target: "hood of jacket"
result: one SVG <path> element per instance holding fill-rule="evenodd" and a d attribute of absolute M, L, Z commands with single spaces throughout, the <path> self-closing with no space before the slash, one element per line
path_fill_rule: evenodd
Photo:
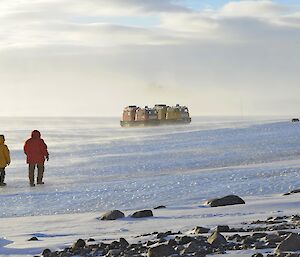
<path fill-rule="evenodd" d="M 0 139 L 0 145 L 4 145 L 4 140 L 1 136 Z"/>
<path fill-rule="evenodd" d="M 38 130 L 34 130 L 33 132 L 32 130 L 31 137 L 34 139 L 40 139 L 41 138 L 41 134 Z"/>

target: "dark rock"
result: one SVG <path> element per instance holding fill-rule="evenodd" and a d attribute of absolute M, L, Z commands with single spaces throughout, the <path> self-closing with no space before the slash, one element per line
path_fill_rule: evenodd
<path fill-rule="evenodd" d="M 129 245 L 128 241 L 126 239 L 122 238 L 120 238 L 119 242 L 120 240 L 120 245 L 123 247 L 128 247 Z"/>
<path fill-rule="evenodd" d="M 132 214 L 131 217 L 134 218 L 138 218 L 151 217 L 153 216 L 153 212 L 150 210 L 141 210 L 143 211 L 138 211 Z"/>
<path fill-rule="evenodd" d="M 146 246 L 150 246 L 156 243 L 152 241 L 147 241 Z"/>
<path fill-rule="evenodd" d="M 162 205 L 158 206 L 153 208 L 156 209 L 162 209 L 167 207 L 163 205 Z"/>
<path fill-rule="evenodd" d="M 208 237 L 207 242 L 213 246 L 213 247 L 217 247 L 227 244 L 227 241 L 224 236 L 219 233 L 219 232 L 216 231 Z"/>
<path fill-rule="evenodd" d="M 300 257 L 300 253 L 289 253 L 284 256 L 286 257 Z"/>
<path fill-rule="evenodd" d="M 185 248 L 182 252 L 184 254 L 190 254 L 198 251 L 198 247 L 199 248 L 197 243 L 195 241 L 191 241 L 193 242 L 188 243 Z"/>
<path fill-rule="evenodd" d="M 118 257 L 120 255 L 121 251 L 120 249 L 111 249 L 111 251 L 110 249 L 106 255 L 108 257 Z"/>
<path fill-rule="evenodd" d="M 252 257 L 263 257 L 263 254 L 259 253 L 256 253 L 251 256 Z"/>
<path fill-rule="evenodd" d="M 267 221 L 256 220 L 254 221 L 252 221 L 251 224 L 265 224 L 266 222 Z"/>
<path fill-rule="evenodd" d="M 265 248 L 276 248 L 277 246 L 277 244 L 273 242 L 267 242 L 265 246 L 267 247 Z"/>
<path fill-rule="evenodd" d="M 230 232 L 230 229 L 228 225 L 218 225 L 215 229 L 214 227 L 214 231 L 217 231 L 221 233 L 222 232 Z"/>
<path fill-rule="evenodd" d="M 70 257 L 74 255 L 75 254 L 70 253 L 70 249 L 68 248 L 67 247 L 64 251 L 60 252 L 59 253 L 59 257 Z M 53 254 L 52 252 L 51 257 L 52 257 L 52 253 Z"/>
<path fill-rule="evenodd" d="M 177 246 L 177 241 L 175 239 L 171 239 L 168 241 L 168 245 L 173 246 L 171 247 Z"/>
<path fill-rule="evenodd" d="M 166 257 L 170 255 L 175 254 L 175 250 L 170 245 L 166 245 L 162 244 L 161 245 L 155 246 L 148 249 L 147 257 Z"/>
<path fill-rule="evenodd" d="M 103 220 L 114 220 L 118 219 L 123 218 L 125 217 L 124 213 L 118 210 L 112 210 L 114 211 L 110 211 L 102 215 L 100 219 Z"/>
<path fill-rule="evenodd" d="M 228 240 L 237 242 L 241 242 L 242 241 L 242 237 L 238 234 L 236 234 L 228 236 Z"/>
<path fill-rule="evenodd" d="M 111 243 L 108 247 L 109 250 L 113 249 L 117 249 L 120 248 L 120 242 L 118 241 L 115 241 L 111 242 Z"/>
<path fill-rule="evenodd" d="M 283 220 L 289 218 L 286 216 L 279 216 L 277 217 L 276 217 L 272 220 Z"/>
<path fill-rule="evenodd" d="M 256 242 L 254 244 L 254 249 L 265 249 L 266 247 L 265 243 L 260 241 Z"/>
<path fill-rule="evenodd" d="M 275 234 L 267 234 L 264 238 L 266 242 L 275 243 L 281 242 L 282 240 L 282 239 L 279 235 Z"/>
<path fill-rule="evenodd" d="M 96 240 L 94 238 L 90 238 L 86 241 L 89 242 L 94 242 Z"/>
<path fill-rule="evenodd" d="M 295 189 L 297 190 L 293 190 L 287 193 L 283 194 L 284 196 L 293 194 L 300 193 L 300 189 Z"/>
<path fill-rule="evenodd" d="M 243 228 L 230 228 L 229 232 L 245 232 L 247 231 Z"/>
<path fill-rule="evenodd" d="M 236 246 L 240 245 L 233 242 L 227 242 L 226 249 L 227 250 L 235 250 L 236 248 Z"/>
<path fill-rule="evenodd" d="M 184 250 L 185 249 L 184 245 L 179 245 L 174 248 L 176 250 L 174 251 L 180 252 Z"/>
<path fill-rule="evenodd" d="M 300 251 L 300 235 L 292 233 L 284 240 L 280 243 L 276 249 L 276 252 L 280 253 L 281 252 L 287 252 Z"/>
<path fill-rule="evenodd" d="M 27 240 L 30 241 L 38 241 L 38 238 L 34 236 L 35 237 L 31 237 L 30 239 Z"/>
<path fill-rule="evenodd" d="M 141 249 L 142 245 L 140 244 L 132 244 L 128 246 L 127 249 L 127 251 L 128 249 L 130 253 L 134 253 L 134 254 L 138 253 Z"/>
<path fill-rule="evenodd" d="M 150 236 L 152 234 L 150 233 L 145 233 L 147 234 L 143 234 L 135 237 L 136 238 Z"/>
<path fill-rule="evenodd" d="M 300 221 L 300 215 L 292 215 L 291 220 L 294 221 Z"/>
<path fill-rule="evenodd" d="M 92 250 L 98 249 L 99 248 L 99 244 L 90 244 L 86 246 L 88 247 L 88 248 Z"/>
<path fill-rule="evenodd" d="M 109 245 L 110 244 L 108 244 L 101 242 L 99 246 L 99 249 L 102 250 L 108 249 Z"/>
<path fill-rule="evenodd" d="M 51 251 L 50 249 L 44 249 L 42 253 L 42 256 L 45 257 L 50 257 Z"/>
<path fill-rule="evenodd" d="M 198 257 L 205 257 L 206 256 L 206 252 L 197 252 L 195 253 L 191 256 Z"/>
<path fill-rule="evenodd" d="M 256 242 L 256 238 L 252 238 L 254 237 L 248 235 L 247 237 L 246 235 L 246 239 L 245 237 L 243 241 L 242 240 L 243 244 L 244 244 L 248 246 L 249 246 L 255 242 Z"/>
<path fill-rule="evenodd" d="M 164 238 L 171 235 L 177 235 L 182 233 L 180 231 L 176 232 L 168 231 L 167 232 L 159 233 L 157 234 L 157 238 L 160 239 L 160 238 Z"/>
<path fill-rule="evenodd" d="M 225 206 L 229 205 L 244 204 L 245 204 L 245 201 L 238 196 L 234 195 L 230 195 L 220 198 L 213 199 L 206 201 L 206 203 L 205 204 L 210 206 L 211 207 Z"/>
<path fill-rule="evenodd" d="M 72 249 L 72 251 L 75 251 L 85 247 L 86 244 L 84 240 L 83 239 L 79 239 L 73 244 Z"/>
<path fill-rule="evenodd" d="M 242 248 L 242 246 L 238 244 L 234 246 L 233 250 L 241 250 Z"/>
<path fill-rule="evenodd" d="M 178 240 L 178 244 L 181 245 L 187 244 L 196 239 L 193 238 L 188 236 L 184 236 L 182 237 Z"/>
<path fill-rule="evenodd" d="M 201 227 L 198 226 L 194 228 L 192 232 L 194 234 L 200 234 L 207 233 L 211 230 L 209 228 Z"/>
<path fill-rule="evenodd" d="M 157 235 L 157 239 L 159 239 L 167 237 L 167 236 L 172 234 L 172 232 L 171 231 L 167 231 L 169 232 L 159 233 Z"/>
<path fill-rule="evenodd" d="M 257 239 L 265 237 L 269 234 L 266 233 L 258 232 L 254 233 L 253 233 L 252 237 Z"/>

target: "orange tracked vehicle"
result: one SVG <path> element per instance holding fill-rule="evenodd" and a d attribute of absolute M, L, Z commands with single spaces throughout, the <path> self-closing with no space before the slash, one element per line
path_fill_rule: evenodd
<path fill-rule="evenodd" d="M 144 126 L 170 125 L 181 124 L 190 124 L 191 120 L 189 113 L 188 107 L 177 104 L 176 106 L 168 106 L 165 104 L 156 104 L 154 107 L 150 108 L 147 105 L 143 108 L 133 105 L 125 107 L 123 111 L 123 116 L 120 122 L 121 127 Z"/>

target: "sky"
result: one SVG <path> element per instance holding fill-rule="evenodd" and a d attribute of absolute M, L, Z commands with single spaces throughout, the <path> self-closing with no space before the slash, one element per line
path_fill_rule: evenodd
<path fill-rule="evenodd" d="M 159 103 L 174 105 L 178 103 L 189 107 L 192 116 L 211 115 L 271 115 L 298 116 L 300 112 L 300 68 L 300 0 L 280 0 L 276 1 L 260 0 L 227 1 L 223 0 L 57 0 L 0 0 L 0 78 L 1 100 L 0 116 L 121 116 L 122 110 L 127 105 L 149 106 Z"/>

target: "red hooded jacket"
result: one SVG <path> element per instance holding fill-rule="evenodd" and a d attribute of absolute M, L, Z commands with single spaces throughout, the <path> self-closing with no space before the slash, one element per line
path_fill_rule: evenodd
<path fill-rule="evenodd" d="M 26 154 L 27 158 L 27 163 L 30 164 L 44 164 L 46 156 L 47 158 L 48 156 L 47 146 L 45 143 L 43 139 L 41 139 L 41 135 L 39 131 L 35 130 L 33 132 L 32 130 L 31 138 L 26 141 L 24 147 L 24 153 Z"/>

